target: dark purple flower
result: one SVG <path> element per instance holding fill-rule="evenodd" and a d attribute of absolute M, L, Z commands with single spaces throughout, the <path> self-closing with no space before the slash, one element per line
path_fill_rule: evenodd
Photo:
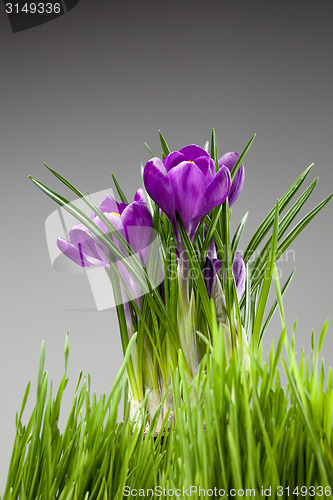
<path fill-rule="evenodd" d="M 238 300 L 240 300 L 245 290 L 246 271 L 245 264 L 240 254 L 236 251 L 233 263 L 232 270 L 235 281 L 236 288 Z M 206 282 L 207 290 L 210 297 L 214 278 L 216 274 L 220 278 L 221 268 L 221 260 L 214 258 L 207 258 L 203 273 Z"/>
<path fill-rule="evenodd" d="M 234 180 L 232 183 L 228 197 L 230 207 L 233 204 L 237 198 L 242 188 L 244 181 L 244 167 L 243 162 L 238 170 Z M 227 167 L 231 173 L 233 168 L 238 160 L 239 156 L 236 152 L 229 152 L 222 156 L 218 161 L 219 169 L 223 166 Z"/>
<path fill-rule="evenodd" d="M 168 217 L 173 224 L 176 236 L 178 236 L 176 221 L 176 211 L 177 211 L 191 239 L 193 239 L 196 230 L 201 219 L 219 204 L 223 203 L 229 194 L 231 182 L 230 172 L 227 166 L 222 166 L 216 174 L 215 163 L 208 153 L 197 145 L 189 145 L 178 151 L 168 154 L 163 161 L 156 157 L 152 159 L 144 166 L 144 184 L 149 195 Z"/>

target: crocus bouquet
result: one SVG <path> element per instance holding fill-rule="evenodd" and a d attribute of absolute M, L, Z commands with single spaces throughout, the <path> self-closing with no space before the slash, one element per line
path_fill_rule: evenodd
<path fill-rule="evenodd" d="M 223 341 L 226 367 L 233 354 L 241 360 L 245 375 L 250 365 L 250 353 L 256 354 L 271 318 L 292 278 L 292 273 L 280 289 L 276 262 L 310 221 L 331 200 L 330 195 L 291 229 L 291 224 L 315 187 L 317 178 L 291 206 L 281 219 L 280 216 L 293 199 L 311 170 L 311 165 L 300 175 L 263 220 L 242 254 L 238 249 L 248 214 L 231 231 L 231 207 L 236 201 L 243 187 L 245 173 L 244 160 L 254 139 L 254 135 L 241 154 L 229 152 L 219 157 L 214 129 L 210 141 L 202 147 L 192 144 L 175 151 L 170 150 L 163 136 L 159 133 L 163 157 L 156 157 L 147 146 L 151 158 L 142 169 L 143 187 L 137 190 L 133 201 L 129 202 L 113 175 L 119 201 L 108 195 L 97 206 L 59 174 L 49 167 L 50 171 L 89 207 L 92 213 L 90 217 L 72 203 L 32 177 L 31 181 L 78 220 L 69 232 L 68 239 L 58 238 L 57 244 L 62 253 L 83 268 L 102 267 L 110 279 L 115 297 L 122 345 L 125 356 L 130 342 L 132 350 L 125 369 L 131 390 L 131 409 L 133 417 L 140 423 L 141 402 L 147 402 L 150 420 L 158 413 L 158 431 L 164 421 L 171 421 L 174 414 L 174 404 L 171 390 L 172 378 L 177 369 L 181 354 L 188 385 L 195 379 L 203 359 L 214 355 L 216 332 Z M 268 296 L 272 281 L 275 281 L 278 297 L 265 318 Z"/>

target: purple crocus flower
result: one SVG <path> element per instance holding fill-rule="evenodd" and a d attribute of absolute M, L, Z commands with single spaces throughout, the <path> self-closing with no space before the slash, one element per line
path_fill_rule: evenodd
<path fill-rule="evenodd" d="M 237 198 L 243 186 L 245 173 L 244 172 L 244 167 L 243 162 L 238 170 L 234 180 L 232 183 L 228 197 L 230 207 L 233 204 Z M 233 168 L 238 160 L 239 156 L 236 152 L 229 152 L 222 156 L 218 161 L 219 168 L 222 168 L 222 166 L 226 166 L 231 173 Z"/>
<path fill-rule="evenodd" d="M 119 203 L 110 195 L 106 196 L 99 207 L 102 212 L 122 235 L 132 247 L 133 251 L 139 254 L 141 253 L 142 261 L 144 261 L 142 252 L 149 246 L 152 223 L 152 217 L 147 207 L 142 201 L 142 194 L 139 189 L 135 195 L 136 201 L 130 204 L 123 203 Z M 105 245 L 100 243 L 105 252 L 100 248 L 89 235 L 93 234 L 81 223 L 73 226 L 69 233 L 69 241 L 63 238 L 58 238 L 57 243 L 60 250 L 69 258 L 81 267 L 91 267 L 95 266 L 108 267 L 110 264 Z M 106 234 L 107 232 L 106 226 L 95 213 L 92 213 L 91 218 Z M 115 242 L 123 252 L 122 248 L 115 237 Z"/>
<path fill-rule="evenodd" d="M 198 225 L 202 218 L 218 205 L 223 203 L 229 194 L 231 183 L 230 171 L 228 166 L 222 165 L 218 172 L 216 172 L 214 161 L 204 149 L 196 145 L 189 145 L 166 156 L 163 161 L 156 157 L 147 162 L 144 169 L 144 184 L 149 195 L 162 210 L 173 224 L 176 236 L 179 242 L 176 220 L 176 210 L 179 215 L 190 238 L 193 239 Z"/>
<path fill-rule="evenodd" d="M 127 241 L 133 250 L 140 259 L 143 265 L 146 265 L 147 259 L 149 254 L 152 224 L 152 217 L 146 205 L 141 201 L 135 201 L 129 204 L 116 202 L 109 194 L 103 201 L 99 208 L 113 225 Z M 100 241 L 98 246 L 91 237 L 92 233 L 82 224 L 78 223 L 69 232 L 69 241 L 62 238 L 58 238 L 57 243 L 60 250 L 69 258 L 81 267 L 93 267 L 95 266 L 104 267 L 109 270 L 110 264 L 107 247 Z M 116 236 L 111 234 L 114 242 L 124 254 L 124 258 L 120 261 L 116 261 L 119 272 L 134 299 L 142 296 L 142 289 L 132 274 L 127 268 L 124 263 L 127 255 Z M 106 226 L 94 212 L 90 217 L 106 234 L 108 230 Z M 121 283 L 123 302 L 127 302 L 127 298 L 123 284 Z M 136 192 L 137 199 L 141 199 L 141 193 Z"/>
<path fill-rule="evenodd" d="M 104 199 L 99 208 L 126 240 L 144 265 L 146 265 L 150 249 L 150 245 L 152 225 L 152 217 L 145 203 L 143 190 L 138 190 L 135 195 L 135 201 L 129 204 L 119 203 L 108 194 Z M 83 224 L 78 223 L 69 232 L 69 241 L 59 237 L 57 243 L 60 250 L 69 258 L 81 267 L 88 267 L 99 266 L 110 270 L 110 263 L 107 247 L 101 242 L 97 245 L 89 235 L 93 234 Z M 114 242 L 124 254 L 124 258 L 117 262 L 117 268 L 131 296 L 127 296 L 126 289 L 121 281 L 120 285 L 122 298 L 124 305 L 128 331 L 133 333 L 133 327 L 129 307 L 127 301 L 133 297 L 140 308 L 143 291 L 136 279 L 124 264 L 127 255 L 117 238 L 111 234 Z M 90 217 L 106 234 L 108 230 L 106 226 L 94 212 Z"/>
<path fill-rule="evenodd" d="M 238 300 L 240 300 L 245 290 L 246 271 L 245 264 L 240 254 L 236 251 L 233 263 L 232 270 L 235 281 Z M 215 275 L 219 275 L 217 276 L 220 277 L 221 269 L 221 260 L 214 258 L 207 258 L 205 267 L 203 272 L 206 283 L 207 289 L 209 296 L 211 296 L 213 282 Z"/>

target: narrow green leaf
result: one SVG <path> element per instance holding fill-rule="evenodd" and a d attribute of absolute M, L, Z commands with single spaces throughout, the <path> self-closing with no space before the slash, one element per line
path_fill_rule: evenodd
<path fill-rule="evenodd" d="M 327 332 L 328 326 L 328 321 L 326 321 L 321 331 L 320 336 L 318 342 L 317 355 L 319 356 L 321 352 L 323 342 L 325 338 Z"/>
<path fill-rule="evenodd" d="M 255 351 L 259 346 L 259 344 L 261 327 L 268 297 L 271 284 L 275 260 L 276 260 L 276 252 L 277 244 L 278 228 L 279 220 L 278 222 L 279 208 L 279 201 L 277 201 L 276 205 L 271 247 L 263 281 L 262 287 L 259 298 L 258 306 L 254 323 L 253 332 L 253 338 Z"/>
<path fill-rule="evenodd" d="M 162 148 L 163 153 L 164 157 L 168 155 L 170 152 L 170 151 L 169 147 L 160 130 L 159 131 L 159 137 Z"/>
<path fill-rule="evenodd" d="M 318 177 L 305 191 L 302 195 L 291 208 L 279 223 L 279 227 L 278 242 L 287 230 L 296 216 L 303 206 L 313 191 L 317 183 Z M 271 242 L 269 238 L 264 247 L 258 256 L 253 263 L 253 267 L 259 271 L 262 266 L 262 263 L 266 261 L 269 250 Z M 257 277 L 254 275 L 254 279 Z"/>
<path fill-rule="evenodd" d="M 129 203 L 125 195 L 115 177 L 114 173 L 111 173 L 113 180 L 114 183 L 117 190 L 119 196 L 122 202 L 127 204 Z"/>
<path fill-rule="evenodd" d="M 287 236 L 277 248 L 277 260 L 281 256 L 294 240 L 303 230 L 307 225 L 326 205 L 332 198 L 333 194 L 326 198 L 319 204 L 306 216 L 301 220 Z"/>
<path fill-rule="evenodd" d="M 19 418 L 19 421 L 21 421 L 24 411 L 29 394 L 30 390 L 30 384 L 31 386 L 30 380 L 26 388 L 23 400 L 21 407 Z"/>
<path fill-rule="evenodd" d="M 275 210 L 274 206 L 266 217 L 262 222 L 257 230 L 251 239 L 244 253 L 244 257 L 245 264 L 258 247 L 270 229 L 274 222 Z M 279 206 L 279 213 L 281 213 L 296 193 L 310 172 L 314 164 L 312 164 L 297 178 L 291 186 L 281 198 Z"/>
<path fill-rule="evenodd" d="M 213 236 L 214 235 L 217 224 L 222 212 L 222 205 L 220 205 L 214 210 L 212 218 L 208 227 L 207 233 L 202 246 L 202 259 L 205 260 L 207 252 Z M 195 244 L 195 241 L 192 243 Z"/>
<path fill-rule="evenodd" d="M 279 282 L 279 276 L 277 268 L 275 263 L 274 262 L 273 274 L 275 285 L 276 294 L 279 308 L 281 321 L 282 329 L 286 328 L 285 322 L 284 309 L 283 307 L 282 294 Z"/>
<path fill-rule="evenodd" d="M 209 146 L 209 141 L 206 141 L 203 148 L 208 154 Z"/>
<path fill-rule="evenodd" d="M 278 300 L 276 299 L 273 304 L 268 315 L 261 332 L 260 337 L 261 338 L 262 338 L 267 329 L 272 318 L 278 305 Z M 295 271 L 295 268 L 291 273 L 281 289 L 281 296 L 282 298 L 289 285 L 294 275 Z"/>
<path fill-rule="evenodd" d="M 217 172 L 219 168 L 218 165 L 218 155 L 217 142 L 215 129 L 213 127 L 212 131 L 211 140 L 211 151 L 210 155 L 215 163 L 216 172 Z"/>
<path fill-rule="evenodd" d="M 155 156 L 151 150 L 146 142 L 144 144 L 145 146 L 152 158 L 156 157 Z"/>
<path fill-rule="evenodd" d="M 242 163 L 247 155 L 250 148 L 256 136 L 256 134 L 254 134 L 247 144 L 242 152 L 239 157 L 236 163 L 232 169 L 231 176 L 231 181 L 233 182 L 238 171 Z"/>
<path fill-rule="evenodd" d="M 238 226 L 236 231 L 233 237 L 231 245 L 232 255 L 232 262 L 233 262 L 238 246 L 240 240 L 243 233 L 248 216 L 249 212 L 246 212 Z"/>

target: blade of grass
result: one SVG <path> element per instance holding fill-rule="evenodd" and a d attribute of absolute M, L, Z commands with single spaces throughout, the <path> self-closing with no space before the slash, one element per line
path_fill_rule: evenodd
<path fill-rule="evenodd" d="M 145 146 L 152 158 L 156 157 L 155 156 L 151 150 L 146 142 L 144 144 Z"/>
<path fill-rule="evenodd" d="M 170 151 L 169 147 L 160 130 L 159 131 L 159 137 L 162 148 L 163 153 L 164 157 L 168 155 L 170 152 Z"/>
<path fill-rule="evenodd" d="M 276 299 L 273 304 L 266 319 L 263 327 L 261 331 L 260 338 L 261 339 L 266 331 L 273 316 L 278 305 L 278 299 Z M 281 289 L 281 300 L 291 281 L 294 275 L 295 271 L 295 268 L 291 273 Z"/>
<path fill-rule="evenodd" d="M 232 240 L 231 246 L 232 256 L 232 263 L 234 260 L 235 254 L 237 250 L 239 242 L 243 233 L 248 216 L 249 212 L 246 212 L 238 226 Z"/>
<path fill-rule="evenodd" d="M 300 197 L 290 209 L 280 222 L 279 225 L 278 242 L 287 230 L 313 191 L 317 183 L 318 179 L 317 177 L 311 184 L 304 192 Z M 270 238 L 268 240 L 260 253 L 253 263 L 254 269 L 260 269 L 262 262 L 266 261 L 269 250 L 270 244 Z M 254 279 L 256 277 L 254 274 Z"/>
<path fill-rule="evenodd" d="M 245 263 L 249 260 L 251 256 L 258 247 L 270 229 L 274 222 L 275 206 L 272 209 L 266 217 L 262 222 L 248 244 L 243 256 Z M 281 198 L 279 208 L 279 213 L 281 213 L 296 193 L 310 172 L 314 164 L 312 164 L 297 178 L 291 186 Z"/>
<path fill-rule="evenodd" d="M 232 169 L 231 176 L 231 181 L 233 182 L 238 171 L 242 163 L 247 155 L 250 148 L 256 136 L 256 134 L 254 134 L 249 141 L 240 155 L 236 163 Z"/>
<path fill-rule="evenodd" d="M 279 201 L 277 201 L 276 205 L 274 223 L 273 229 L 271 246 L 270 253 L 268 259 L 264 277 L 262 287 L 259 298 L 258 307 L 256 312 L 256 316 L 254 321 L 253 334 L 254 349 L 256 350 L 259 346 L 260 336 L 261 327 L 266 306 L 267 302 L 272 279 L 275 260 L 276 260 L 276 254 L 277 242 L 279 219 L 278 221 L 279 211 Z"/>
<path fill-rule="evenodd" d="M 116 177 L 115 177 L 114 173 L 111 173 L 113 180 L 114 183 L 120 198 L 122 202 L 127 204 L 129 203 L 119 184 L 117 181 Z M 46 168 L 49 168 L 46 164 L 44 165 L 48 167 Z"/>

